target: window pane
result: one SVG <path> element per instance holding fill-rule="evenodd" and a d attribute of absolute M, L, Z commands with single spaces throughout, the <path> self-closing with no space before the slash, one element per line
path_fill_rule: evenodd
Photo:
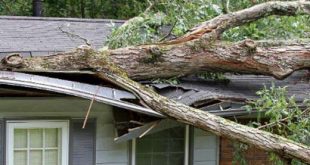
<path fill-rule="evenodd" d="M 136 139 L 136 164 L 139 165 L 159 165 L 157 164 L 164 165 L 184 165 L 185 133 L 185 127 L 176 127 L 162 131 L 146 136 L 141 139 Z"/>
<path fill-rule="evenodd" d="M 141 152 L 141 154 L 150 152 L 150 149 L 152 149 L 152 139 L 147 138 L 143 138 L 141 139 L 137 139 L 136 152 L 138 154 L 140 154 Z"/>
<path fill-rule="evenodd" d="M 27 163 L 27 151 L 14 151 L 14 165 L 26 165 Z"/>
<path fill-rule="evenodd" d="M 57 165 L 58 161 L 58 151 L 56 150 L 48 150 L 46 151 L 45 152 L 45 165 Z"/>
<path fill-rule="evenodd" d="M 45 129 L 45 146 L 48 147 L 58 147 L 58 130 L 62 130 L 61 129 L 53 128 L 48 128 L 50 129 Z"/>
<path fill-rule="evenodd" d="M 170 165 L 168 164 L 169 156 L 164 153 L 153 153 L 152 158 L 152 165 Z M 175 165 L 179 165 L 177 164 L 172 164 Z M 147 164 L 142 164 L 145 165 Z M 184 164 L 179 164 L 182 165 Z"/>
<path fill-rule="evenodd" d="M 14 148 L 26 148 L 27 146 L 27 130 L 25 129 L 14 129 Z"/>
<path fill-rule="evenodd" d="M 29 130 L 30 134 L 30 148 L 42 148 L 43 146 L 43 133 L 42 135 L 43 129 L 31 129 Z"/>
<path fill-rule="evenodd" d="M 151 165 L 152 163 L 152 155 L 150 154 L 137 154 L 137 157 L 136 160 L 137 158 L 136 165 Z"/>
<path fill-rule="evenodd" d="M 170 153 L 169 156 L 169 165 L 183 165 L 184 163 L 184 153 Z"/>
<path fill-rule="evenodd" d="M 30 151 L 30 158 L 29 156 L 30 161 L 30 165 L 42 165 L 42 152 L 41 150 L 37 150 L 35 151 Z"/>

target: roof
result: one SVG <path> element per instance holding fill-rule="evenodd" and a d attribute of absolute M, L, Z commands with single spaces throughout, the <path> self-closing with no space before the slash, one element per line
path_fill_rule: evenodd
<path fill-rule="evenodd" d="M 118 26 L 125 22 L 121 20 L 93 19 L 60 18 L 25 17 L 5 16 L 0 16 L 0 21 L 1 25 L 0 32 L 0 57 L 13 52 L 21 53 L 25 56 L 37 56 L 46 55 L 57 52 L 61 52 L 70 50 L 86 42 L 82 39 L 88 39 L 94 48 L 101 48 L 108 35 L 112 31 L 111 22 Z M 282 81 L 278 81 L 268 76 L 246 75 L 226 75 L 230 82 L 221 83 L 212 81 L 207 81 L 191 77 L 184 79 L 180 85 L 160 84 L 152 84 L 160 94 L 176 100 L 182 103 L 223 115 L 232 114 L 236 113 L 244 103 L 245 100 L 258 98 L 254 93 L 265 85 L 270 86 L 272 81 L 278 86 L 288 86 L 288 95 L 295 95 L 296 99 L 300 102 L 309 96 L 310 87 L 309 80 L 303 80 L 308 73 L 305 71 L 300 71 Z M 65 75 L 52 76 L 52 77 L 68 79 Z M 78 81 L 82 82 L 81 78 L 70 82 Z M 222 113 L 221 108 L 228 110 Z M 51 76 L 49 73 L 43 76 Z M 48 87 L 44 90 L 52 89 Z"/>
<path fill-rule="evenodd" d="M 87 39 L 92 46 L 97 49 L 101 48 L 106 38 L 110 33 L 112 29 L 112 21 L 117 26 L 118 26 L 125 22 L 121 20 L 97 19 L 88 19 L 66 18 L 57 18 L 35 17 L 7 16 L 0 16 L 0 22 L 1 26 L 0 31 L 0 57 L 8 54 L 9 53 L 17 52 L 22 54 L 25 56 L 31 56 L 46 55 L 58 52 L 67 51 L 85 43 L 84 39 Z"/>
<path fill-rule="evenodd" d="M 284 80 L 277 80 L 269 76 L 253 75 L 235 75 L 227 74 L 226 77 L 230 82 L 208 81 L 195 78 L 187 78 L 181 81 L 181 83 L 177 85 L 163 84 L 152 84 L 157 90 L 161 94 L 165 96 L 188 105 L 192 106 L 197 107 L 204 110 L 211 111 L 217 114 L 228 115 L 231 110 L 239 111 L 241 106 L 243 106 L 245 101 L 249 100 L 253 100 L 259 98 L 256 94 L 257 91 L 263 89 L 265 85 L 268 89 L 273 83 L 276 86 L 286 87 L 288 96 L 294 96 L 297 102 L 297 103 L 301 104 L 305 99 L 310 99 L 310 81 L 308 75 L 308 71 L 298 71 L 294 73 L 290 76 Z M 224 111 L 219 111 L 222 107 Z"/>

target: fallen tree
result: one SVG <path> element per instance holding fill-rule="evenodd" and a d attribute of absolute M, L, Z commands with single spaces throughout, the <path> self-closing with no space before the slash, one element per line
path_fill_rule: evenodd
<path fill-rule="evenodd" d="M 238 12 L 221 15 L 194 28 L 188 34 L 174 40 L 154 44 L 123 48 L 101 52 L 96 51 L 86 46 L 83 46 L 74 51 L 45 57 L 37 57 L 24 59 L 17 54 L 8 56 L 1 61 L 0 70 L 27 71 L 66 71 L 91 70 L 100 78 L 107 80 L 132 92 L 138 96 L 149 107 L 156 111 L 176 120 L 216 134 L 240 141 L 249 144 L 267 151 L 274 152 L 285 158 L 292 159 L 298 159 L 303 162 L 310 163 L 310 147 L 292 141 L 270 133 L 235 123 L 209 113 L 198 110 L 166 98 L 132 80 L 136 80 L 163 77 L 181 76 L 206 71 L 220 71 L 257 74 L 270 75 L 278 79 L 282 79 L 288 76 L 293 72 L 297 70 L 310 68 L 310 45 L 308 41 L 290 42 L 280 42 L 258 41 L 247 40 L 237 43 L 230 43 L 219 40 L 221 35 L 227 29 L 247 23 L 273 14 L 280 15 L 294 15 L 302 13 L 310 14 L 310 2 L 268 2 Z"/>

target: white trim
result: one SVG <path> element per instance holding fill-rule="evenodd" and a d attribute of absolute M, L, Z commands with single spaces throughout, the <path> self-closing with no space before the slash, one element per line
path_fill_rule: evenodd
<path fill-rule="evenodd" d="M 189 135 L 190 137 L 189 132 L 189 127 L 190 129 L 189 125 L 186 125 L 185 128 L 185 144 L 184 159 L 184 165 L 189 165 L 189 148 L 190 142 Z"/>
<path fill-rule="evenodd" d="M 6 165 L 13 165 L 14 163 L 14 159 L 13 154 L 14 154 L 13 150 L 14 142 L 14 129 L 17 128 L 61 128 L 62 132 L 61 133 L 62 136 L 61 141 L 61 150 L 60 150 L 62 154 L 61 165 L 68 165 L 69 163 L 69 121 L 65 120 L 10 120 L 12 121 L 7 121 L 6 134 Z"/>
<path fill-rule="evenodd" d="M 132 139 L 132 143 L 131 154 L 131 165 L 135 165 L 136 163 L 136 139 Z"/>
<path fill-rule="evenodd" d="M 217 156 L 216 157 L 217 161 L 216 159 L 216 164 L 219 165 L 220 163 L 220 153 L 221 147 L 220 149 L 221 145 L 220 147 L 221 140 L 220 136 L 215 135 L 216 137 L 217 149 L 216 147 L 217 151 Z"/>

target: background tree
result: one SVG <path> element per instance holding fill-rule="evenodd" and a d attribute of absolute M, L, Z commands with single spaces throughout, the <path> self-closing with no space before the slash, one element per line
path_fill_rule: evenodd
<path fill-rule="evenodd" d="M 33 12 L 33 16 L 42 16 L 42 9 L 43 11 L 42 6 L 42 0 L 33 0 L 32 4 L 33 2 L 33 10 L 32 8 Z"/>
<path fill-rule="evenodd" d="M 9 15 L 28 16 L 35 15 L 32 6 L 36 4 L 40 5 L 41 3 L 43 14 L 39 16 L 52 17 L 67 17 L 90 18 L 99 18 L 122 19 L 128 19 L 139 14 L 139 12 L 145 8 L 147 4 L 145 0 L 56 0 L 46 0 L 42 1 L 38 0 L 0 0 L 0 15 Z M 34 9 L 38 8 L 33 8 Z"/>

